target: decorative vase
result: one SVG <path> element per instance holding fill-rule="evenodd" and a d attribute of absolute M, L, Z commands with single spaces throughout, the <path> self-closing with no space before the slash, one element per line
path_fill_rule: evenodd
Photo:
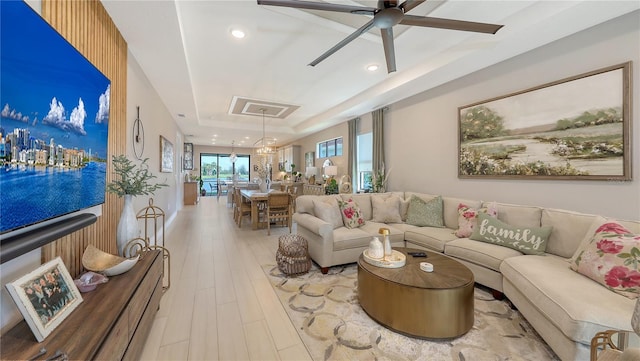
<path fill-rule="evenodd" d="M 129 255 L 125 254 L 125 248 L 128 242 L 139 235 L 138 225 L 136 215 L 133 206 L 133 195 L 128 194 L 124 196 L 124 207 L 120 219 L 118 223 L 116 236 L 118 253 L 123 257 L 129 257 Z"/>
<path fill-rule="evenodd" d="M 264 192 L 263 193 L 267 192 L 267 191 L 269 187 L 269 182 L 267 178 L 263 179 L 262 178 L 260 183 L 259 181 L 259 188 L 260 192 Z"/>

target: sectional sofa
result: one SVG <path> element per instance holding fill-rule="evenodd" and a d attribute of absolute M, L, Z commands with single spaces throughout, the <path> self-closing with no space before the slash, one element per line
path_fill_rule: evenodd
<path fill-rule="evenodd" d="M 564 210 L 522 205 L 493 203 L 499 221 L 518 227 L 551 227 L 544 254 L 524 254 L 517 250 L 456 235 L 459 225 L 459 208 L 461 204 L 473 209 L 480 209 L 491 204 L 477 200 L 442 196 L 442 227 L 418 226 L 407 223 L 410 200 L 432 201 L 437 195 L 409 192 L 391 192 L 382 194 L 350 194 L 319 196 L 307 195 L 298 197 L 293 221 L 297 223 L 297 232 L 308 240 L 310 257 L 326 272 L 331 266 L 356 262 L 381 227 L 389 228 L 391 244 L 439 252 L 456 259 L 472 270 L 476 282 L 495 290 L 495 296 L 505 294 L 562 360 L 589 360 L 589 342 L 597 332 L 609 329 L 631 330 L 630 321 L 635 302 L 570 269 L 569 261 L 582 243 L 591 238 L 597 227 L 608 220 L 604 217 Z M 355 228 L 344 227 L 338 203 L 350 199 L 358 206 L 365 223 Z M 640 234 L 640 221 L 617 221 L 635 234 Z"/>

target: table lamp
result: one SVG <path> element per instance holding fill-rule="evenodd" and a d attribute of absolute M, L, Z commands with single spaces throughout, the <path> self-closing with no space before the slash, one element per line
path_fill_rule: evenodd
<path fill-rule="evenodd" d="M 307 167 L 305 173 L 305 174 L 308 178 L 308 183 L 311 184 L 315 184 L 315 178 L 317 174 L 317 167 Z"/>
<path fill-rule="evenodd" d="M 338 174 L 338 168 L 339 167 L 331 165 L 333 166 L 328 166 L 324 168 L 325 174 L 328 178 L 329 179 L 331 179 Z"/>

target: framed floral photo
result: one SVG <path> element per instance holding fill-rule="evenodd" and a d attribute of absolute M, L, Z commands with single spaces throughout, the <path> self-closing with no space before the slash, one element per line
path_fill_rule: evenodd
<path fill-rule="evenodd" d="M 60 257 L 56 258 L 42 265 L 33 271 L 6 285 L 6 287 L 38 342 L 41 342 L 84 300 Z"/>

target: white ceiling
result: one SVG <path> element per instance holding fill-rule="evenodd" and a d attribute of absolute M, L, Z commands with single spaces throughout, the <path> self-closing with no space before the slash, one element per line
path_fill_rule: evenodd
<path fill-rule="evenodd" d="M 302 10 L 257 5 L 256 0 L 207 1 L 101 0 L 104 6 L 127 42 L 130 50 L 189 142 L 202 145 L 250 146 L 262 136 L 262 116 L 229 114 L 234 97 L 300 106 L 285 119 L 266 117 L 266 136 L 278 138 L 278 144 L 284 144 L 478 70 L 640 8 L 640 1 L 583 0 L 567 1 L 532 0 L 492 1 L 426 1 L 409 14 L 500 24 L 505 26 L 494 35 L 399 25 L 394 26 L 397 72 L 387 75 L 381 38 L 376 28 L 352 42 L 315 67 L 308 64 L 371 18 L 363 15 Z M 326 1 L 331 2 L 376 7 L 376 1 Z M 244 39 L 235 39 L 230 34 L 231 28 L 240 28 L 248 34 Z M 379 64 L 379 70 L 371 73 L 364 68 L 370 64 Z"/>

